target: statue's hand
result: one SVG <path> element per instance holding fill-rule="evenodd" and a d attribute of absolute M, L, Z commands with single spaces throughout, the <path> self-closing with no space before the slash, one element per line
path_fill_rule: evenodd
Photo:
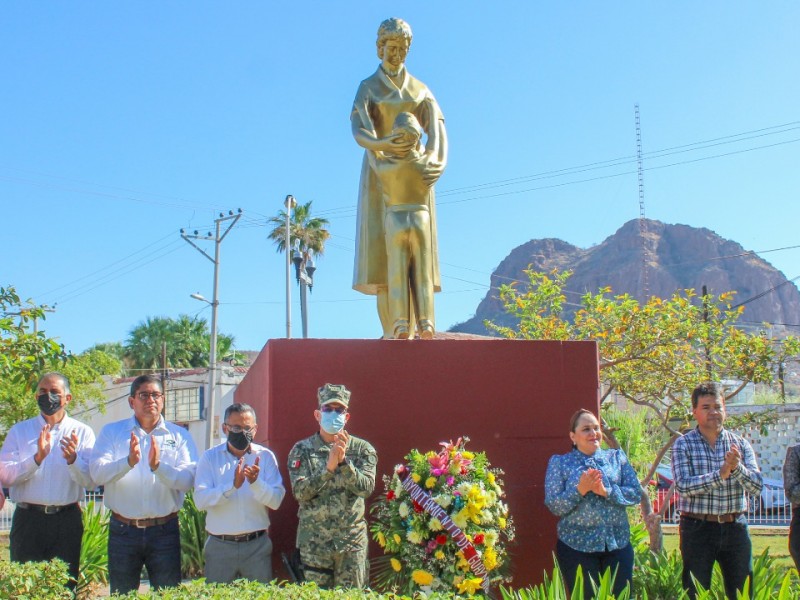
<path fill-rule="evenodd" d="M 414 139 L 408 139 L 408 137 L 401 133 L 387 136 L 387 137 L 377 139 L 372 150 L 392 153 L 393 154 L 406 152 L 412 149 L 415 145 Z"/>
<path fill-rule="evenodd" d="M 432 157 L 428 157 L 425 162 L 425 166 L 423 174 L 423 178 L 427 184 L 432 185 L 436 183 L 444 171 L 445 165 L 443 162 L 439 161 Z"/>

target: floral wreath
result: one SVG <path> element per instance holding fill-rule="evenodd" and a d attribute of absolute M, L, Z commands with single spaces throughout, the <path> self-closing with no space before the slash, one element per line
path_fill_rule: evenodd
<path fill-rule="evenodd" d="M 376 561 L 374 570 L 377 582 L 384 588 L 398 590 L 410 595 L 420 592 L 455 592 L 471 596 L 481 591 L 488 594 L 490 586 L 509 582 L 507 545 L 514 537 L 513 523 L 504 501 L 503 482 L 497 477 L 504 472 L 491 467 L 484 452 L 473 453 L 464 449 L 469 438 L 463 437 L 454 442 L 442 442 L 440 452 L 430 451 L 424 454 L 415 449 L 405 456 L 406 464 L 397 466 L 392 476 L 384 476 L 385 495 L 372 506 L 373 523 L 371 529 L 374 540 L 383 548 L 385 555 Z"/>

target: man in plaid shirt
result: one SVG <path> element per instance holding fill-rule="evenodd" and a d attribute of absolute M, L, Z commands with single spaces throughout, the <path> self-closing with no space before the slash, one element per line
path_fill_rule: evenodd
<path fill-rule="evenodd" d="M 745 515 L 747 508 L 747 494 L 759 496 L 763 483 L 752 447 L 747 440 L 723 428 L 726 413 L 721 387 L 713 383 L 703 383 L 692 391 L 693 414 L 698 425 L 676 441 L 672 454 L 672 466 L 679 498 L 677 503 L 680 514 L 680 548 L 683 559 L 683 585 L 689 592 L 691 598 L 695 597 L 693 577 L 705 588 L 709 589 L 714 561 L 720 562 L 727 598 L 736 598 L 736 591 L 742 589 L 747 578 L 752 576 L 752 548 Z"/>

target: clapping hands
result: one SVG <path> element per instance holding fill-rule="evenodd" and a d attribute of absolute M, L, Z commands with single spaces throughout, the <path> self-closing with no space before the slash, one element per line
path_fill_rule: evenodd
<path fill-rule="evenodd" d="M 594 468 L 590 468 L 582 473 L 577 488 L 578 492 L 583 496 L 590 492 L 593 492 L 598 495 L 607 498 L 608 492 L 603 483 L 602 477 L 604 477 L 601 470 Z"/>

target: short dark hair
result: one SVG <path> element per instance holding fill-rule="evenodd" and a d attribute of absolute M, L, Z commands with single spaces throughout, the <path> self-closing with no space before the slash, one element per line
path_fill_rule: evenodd
<path fill-rule="evenodd" d="M 160 377 L 152 374 L 139 375 L 132 383 L 130 390 L 130 396 L 134 397 L 139 388 L 144 384 L 153 383 L 157 384 L 163 394 L 163 386 Z"/>
<path fill-rule="evenodd" d="M 596 415 L 587 409 L 580 409 L 573 414 L 570 420 L 570 431 L 575 433 L 577 426 L 578 422 L 582 416 L 586 415 L 586 414 L 594 416 Z"/>
<path fill-rule="evenodd" d="M 697 408 L 698 401 L 701 396 L 713 396 L 716 398 L 722 398 L 724 402 L 724 397 L 722 387 L 717 382 L 705 382 L 696 386 L 692 392 L 691 398 L 692 404 L 692 409 Z"/>
<path fill-rule="evenodd" d="M 228 422 L 227 421 L 230 415 L 235 413 L 240 414 L 249 413 L 253 415 L 254 422 L 257 422 L 257 416 L 254 409 L 249 404 L 243 403 L 234 403 L 227 407 L 224 413 L 224 422 Z"/>
<path fill-rule="evenodd" d="M 41 382 L 46 378 L 51 377 L 58 378 L 61 382 L 63 388 L 66 395 L 71 395 L 70 384 L 69 379 L 63 374 L 59 372 L 52 371 L 43 374 L 39 379 L 37 383 L 37 390 Z"/>

